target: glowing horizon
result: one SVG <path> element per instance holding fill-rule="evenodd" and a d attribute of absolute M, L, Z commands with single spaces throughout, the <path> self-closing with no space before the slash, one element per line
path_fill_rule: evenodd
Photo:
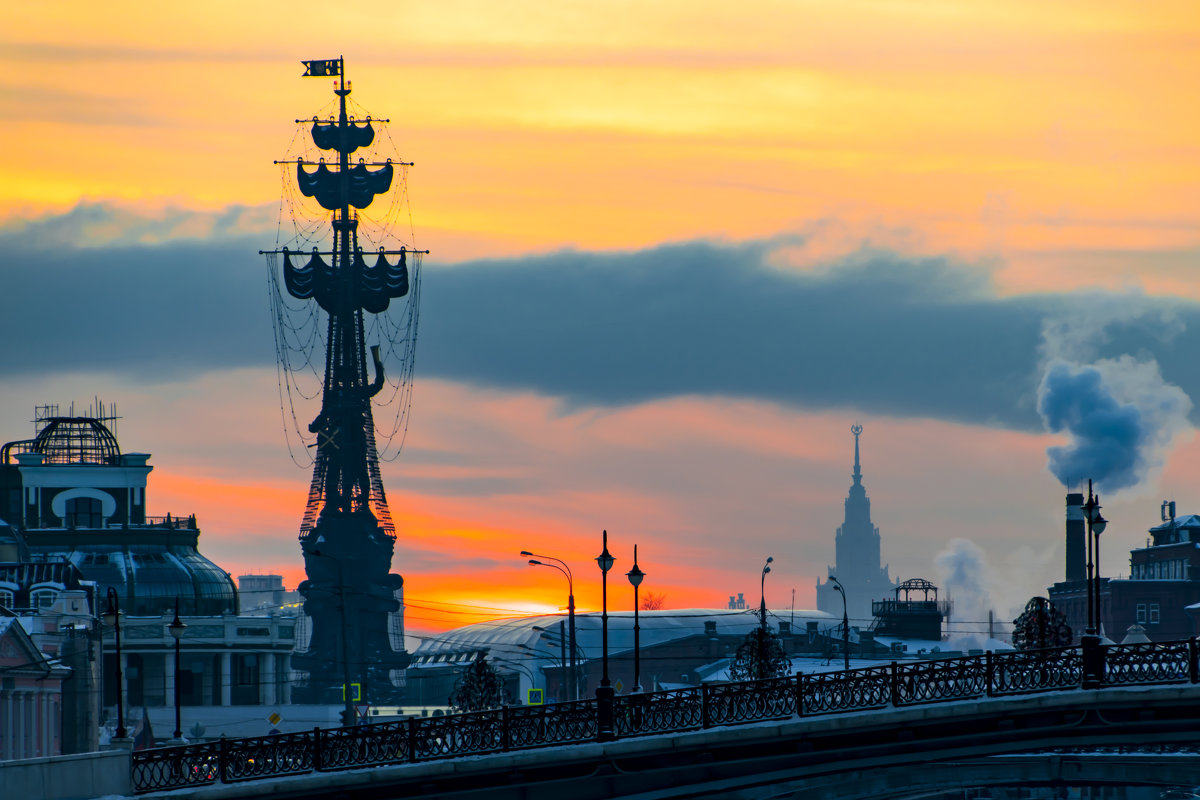
<path fill-rule="evenodd" d="M 0 11 L 0 80 L 8 145 L 0 167 L 0 237 L 29 246 L 0 270 L 13 293 L 26 260 L 68 250 L 67 278 L 124 263 L 129 253 L 160 253 L 164 291 L 116 320 L 133 325 L 153 305 L 179 310 L 156 325 L 204 328 L 184 314 L 194 301 L 179 247 L 216 259 L 272 243 L 278 219 L 279 169 L 295 121 L 329 106 L 331 79 L 300 79 L 300 59 L 345 56 L 357 103 L 386 118 L 402 156 L 417 162 L 408 182 L 417 244 L 433 250 L 425 269 L 568 279 L 587 257 L 627 257 L 633 287 L 642 256 L 685 259 L 689 245 L 731 259 L 727 245 L 761 248 L 769 268 L 815 279 L 850 272 L 883 253 L 866 282 L 896 278 L 896 305 L 933 282 L 932 303 L 1017 321 L 1034 306 L 1110 297 L 1115 308 L 1158 304 L 1146 336 L 1171 339 L 1179 310 L 1200 301 L 1200 110 L 1191 93 L 1200 67 L 1200 21 L 1191 3 L 1071 2 L 804 2 L 593 4 L 361 3 L 332 15 L 313 2 L 179 6 L 130 1 L 115 6 L 73 2 Z M 1036 429 L 1035 399 L 1047 342 L 1023 328 L 981 346 L 1000 351 L 1025 334 L 1031 357 L 986 380 L 1025 387 L 1011 416 L 904 402 L 898 384 L 938 355 L 908 352 L 859 394 L 775 392 L 712 380 L 710 388 L 588 395 L 530 379 L 503 381 L 476 364 L 431 376 L 419 350 L 413 422 L 406 455 L 383 470 L 398 535 L 395 565 L 414 604 L 410 628 L 439 630 L 496 613 L 555 610 L 566 602 L 561 577 L 524 566 L 520 549 L 545 550 L 577 564 L 577 603 L 595 609 L 600 599 L 591 560 L 606 527 L 620 549 L 613 603 L 629 605 L 622 568 L 636 540 L 650 590 L 666 592 L 668 607 L 710 607 L 754 583 L 762 556 L 776 556 L 768 604 L 812 607 L 812 586 L 830 561 L 850 464 L 849 424 L 865 421 L 863 466 L 894 575 L 932 575 L 933 554 L 957 535 L 977 539 L 991 560 L 997 608 L 1019 603 L 1060 574 L 1062 488 L 1045 470 L 1045 449 L 1063 439 Z M 296 537 L 309 475 L 291 464 L 279 426 L 275 376 L 258 358 L 169 353 L 133 367 L 109 352 L 82 369 L 48 334 L 103 310 L 67 293 L 9 336 L 41 363 L 10 365 L 0 385 L 4 441 L 24 437 L 32 405 L 104 393 L 126 409 L 121 442 L 152 453 L 151 513 L 198 513 L 202 552 L 232 572 L 277 572 L 292 589 L 303 576 Z M 664 349 L 668 331 L 618 345 L 664 372 L 712 377 L 731 316 L 770 344 L 788 335 L 766 311 L 777 298 L 751 280 L 687 347 Z M 1180 433 L 1156 477 L 1114 502 L 1104 572 L 1116 574 L 1162 494 L 1187 494 L 1199 477 L 1190 431 Z M 736 362 L 820 388 L 838 380 L 826 362 L 765 347 L 737 351 Z M 672 319 L 680 300 L 666 291 L 637 308 L 621 303 L 584 311 L 600 343 L 638 322 Z M 883 345 L 896 337 L 884 317 L 858 319 L 851 279 L 833 296 L 855 323 L 831 337 L 869 328 Z M 421 344 L 455 353 L 513 330 L 474 330 L 469 321 Z M 320 20 L 328 50 L 295 50 L 279 21 Z M 197 339 L 196 350 L 270 351 L 267 329 L 261 341 Z M 257 272 L 219 306 L 250 317 L 260 300 L 237 306 L 261 279 Z M 462 295 L 427 296 L 429 314 L 449 319 Z M 548 315 L 539 285 L 526 292 L 530 326 Z M 592 352 L 553 361 L 556 370 L 588 372 Z M 947 373 L 989 354 L 948 350 Z M 579 285 L 552 300 L 593 297 L 596 286 Z M 111 325 L 98 324 L 81 336 L 103 343 Z M 145 330 L 148 353 L 161 332 Z"/>

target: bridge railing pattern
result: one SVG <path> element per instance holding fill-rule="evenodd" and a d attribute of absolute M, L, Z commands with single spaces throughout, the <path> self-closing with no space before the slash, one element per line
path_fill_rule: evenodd
<path fill-rule="evenodd" d="M 614 734 L 618 738 L 660 734 L 761 721 L 1080 688 L 1086 683 L 1082 648 L 1072 647 L 903 662 L 857 669 L 753 681 L 717 683 L 682 689 L 617 696 L 613 703 Z M 133 752 L 133 786 L 136 793 L 308 773 L 407 763 L 592 741 L 599 735 L 600 705 L 598 699 L 538 706 L 514 706 L 485 711 L 297 733 L 235 739 Z M 1099 686 L 1200 682 L 1200 650 L 1194 638 L 1181 641 L 1099 647 Z"/>

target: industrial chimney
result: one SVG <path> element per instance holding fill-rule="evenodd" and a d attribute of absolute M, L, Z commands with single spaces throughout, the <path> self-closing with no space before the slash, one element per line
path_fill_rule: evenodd
<path fill-rule="evenodd" d="M 1085 520 L 1082 506 L 1084 501 L 1083 493 L 1074 492 L 1066 494 L 1066 521 L 1065 526 L 1066 538 L 1065 581 L 1070 582 L 1084 582 L 1086 578 L 1086 557 L 1085 553 L 1086 541 Z"/>

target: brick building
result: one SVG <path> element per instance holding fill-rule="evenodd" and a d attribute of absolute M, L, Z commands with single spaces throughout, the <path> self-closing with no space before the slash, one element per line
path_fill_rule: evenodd
<path fill-rule="evenodd" d="M 1186 608 L 1200 602 L 1200 516 L 1192 514 L 1175 516 L 1175 502 L 1163 502 L 1161 523 L 1150 528 L 1146 545 L 1130 550 L 1128 578 L 1100 577 L 1100 619 L 1102 632 L 1113 641 L 1122 641 L 1132 625 L 1141 626 L 1150 640 L 1159 641 L 1187 638 L 1198 631 Z M 1069 494 L 1067 524 L 1067 579 L 1050 587 L 1050 599 L 1067 617 L 1077 640 L 1085 630 L 1087 614 L 1085 528 L 1082 511 L 1083 494 Z M 1110 533 L 1100 536 L 1101 548 L 1115 546 Z"/>

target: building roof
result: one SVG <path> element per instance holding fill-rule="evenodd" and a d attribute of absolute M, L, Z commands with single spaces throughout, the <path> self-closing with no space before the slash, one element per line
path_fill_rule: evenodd
<path fill-rule="evenodd" d="M 418 667 L 469 659 L 479 652 L 487 652 L 489 657 L 526 660 L 531 658 L 556 662 L 560 656 L 559 623 L 568 621 L 565 614 L 515 618 L 477 623 L 425 638 L 413 653 L 413 666 Z M 719 634 L 743 635 L 759 625 L 758 610 L 696 609 L 641 611 L 638 616 L 641 649 L 704 633 L 706 622 L 714 622 Z M 576 613 L 576 637 L 580 657 L 586 660 L 600 658 L 602 654 L 602 622 L 600 612 Z M 633 611 L 610 611 L 608 615 L 609 656 L 633 649 Z M 768 612 L 770 625 L 777 626 L 780 621 L 792 622 L 794 630 L 802 629 L 809 620 L 826 626 L 836 621 L 830 615 L 820 611 L 783 609 Z"/>
<path fill-rule="evenodd" d="M 1150 528 L 1150 533 L 1157 532 L 1166 531 L 1174 528 L 1178 529 L 1182 528 L 1187 529 L 1200 528 L 1200 515 L 1192 514 L 1177 516 L 1172 519 Z"/>

